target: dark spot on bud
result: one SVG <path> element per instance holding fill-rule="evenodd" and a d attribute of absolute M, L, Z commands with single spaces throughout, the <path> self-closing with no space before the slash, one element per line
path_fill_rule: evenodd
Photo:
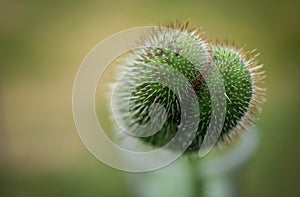
<path fill-rule="evenodd" d="M 202 86 L 202 85 L 205 80 L 201 74 L 195 79 L 195 80 L 193 84 L 193 89 L 196 91 L 200 90 Z"/>
<path fill-rule="evenodd" d="M 161 48 L 157 48 L 154 52 L 154 55 L 157 56 L 162 56 L 163 54 L 163 50 Z"/>

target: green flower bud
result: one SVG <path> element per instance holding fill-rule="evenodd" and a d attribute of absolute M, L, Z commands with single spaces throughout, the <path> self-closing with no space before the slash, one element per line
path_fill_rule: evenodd
<path fill-rule="evenodd" d="M 221 105 L 217 107 L 226 111 L 225 119 L 218 142 L 230 142 L 233 137 L 248 126 L 252 124 L 259 109 L 258 105 L 263 99 L 262 95 L 264 90 L 259 86 L 264 76 L 262 69 L 262 65 L 257 65 L 256 56 L 251 53 L 245 53 L 230 46 L 222 45 L 212 45 L 207 43 L 198 29 L 188 27 L 188 22 L 182 25 L 178 24 L 167 25 L 168 28 L 174 29 L 174 31 L 160 32 L 155 32 L 148 38 L 142 38 L 143 46 L 134 53 L 123 67 L 129 74 L 121 79 L 122 86 L 124 87 L 124 92 L 118 92 L 118 99 L 119 103 L 125 102 L 129 99 L 129 109 L 130 117 L 134 122 L 128 123 L 129 127 L 134 128 L 152 122 L 147 126 L 154 130 L 159 130 L 152 135 L 148 135 L 139 129 L 139 133 L 135 133 L 141 140 L 156 147 L 162 147 L 174 138 L 182 121 L 182 117 L 188 120 L 193 120 L 195 115 L 192 113 L 182 115 L 182 109 L 180 105 L 180 99 L 188 100 L 189 95 L 187 90 L 187 86 L 191 87 L 197 97 L 197 104 L 195 107 L 199 107 L 199 121 L 197 131 L 192 141 L 177 141 L 176 146 L 168 147 L 175 151 L 185 143 L 189 144 L 185 152 L 188 153 L 198 151 L 206 134 L 210 135 L 207 131 L 211 118 L 211 95 L 206 80 L 207 75 L 211 81 L 214 82 L 214 76 L 210 74 L 213 66 L 217 67 L 221 75 L 225 89 L 226 105 Z M 165 78 L 170 79 L 171 83 L 167 86 L 154 80 L 156 78 Z M 187 80 L 188 84 L 174 73 L 174 71 L 180 73 Z M 124 98 L 125 92 L 131 90 L 130 98 Z M 163 108 L 157 107 L 153 112 L 153 103 L 159 104 Z M 118 111 L 121 115 L 126 109 L 121 107 Z M 185 129 L 185 134 L 189 135 L 189 130 Z M 175 89 L 179 90 L 179 95 L 174 92 Z M 124 114 L 124 120 L 128 116 Z M 153 117 L 153 113 L 159 114 Z M 132 89 L 127 87 L 135 87 Z"/>

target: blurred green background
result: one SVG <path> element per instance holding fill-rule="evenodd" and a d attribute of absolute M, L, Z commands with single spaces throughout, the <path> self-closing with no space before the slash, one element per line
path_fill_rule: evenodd
<path fill-rule="evenodd" d="M 87 1 L 69 0 L 65 1 L 13 0 L 0 0 L 0 63 L 1 67 L 0 90 L 0 109 L 1 113 L 0 126 L 0 196 L 130 196 L 130 189 L 125 173 L 113 169 L 96 160 L 84 147 L 76 131 L 72 116 L 71 100 L 73 82 L 78 68 L 85 55 L 99 42 L 112 34 L 125 29 L 139 26 L 154 25 L 173 19 L 189 19 L 193 25 L 202 26 L 210 38 L 217 38 L 235 40 L 242 44 L 247 43 L 248 48 L 257 48 L 261 54 L 260 60 L 264 63 L 267 74 L 267 100 L 258 124 L 261 130 L 261 142 L 258 150 L 247 166 L 245 179 L 241 184 L 243 197 L 260 196 L 300 196 L 299 180 L 300 172 L 300 153 L 298 143 L 300 135 L 299 123 L 300 111 L 300 0 L 287 0 L 217 1 L 213 0 L 207 1 L 176 0 L 170 1 Z"/>

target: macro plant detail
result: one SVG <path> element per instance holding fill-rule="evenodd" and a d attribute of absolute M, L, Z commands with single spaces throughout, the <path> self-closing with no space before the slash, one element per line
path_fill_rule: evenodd
<path fill-rule="evenodd" d="M 182 137 L 172 146 L 167 147 L 173 151 L 177 151 L 188 143 L 185 153 L 193 153 L 199 150 L 205 135 L 214 135 L 206 132 L 213 114 L 211 108 L 213 99 L 217 100 L 222 98 L 211 98 L 211 88 L 218 88 L 218 81 L 213 71 L 213 65 L 219 70 L 225 90 L 226 104 L 221 103 L 216 107 L 220 111 L 225 111 L 225 122 L 215 126 L 222 128 L 216 144 L 229 143 L 243 130 L 254 123 L 260 109 L 259 105 L 264 101 L 264 89 L 262 85 L 265 76 L 262 65 L 258 63 L 255 51 L 244 52 L 233 44 L 223 43 L 214 43 L 207 40 L 198 28 L 190 28 L 188 23 L 180 23 L 176 22 L 161 26 L 172 29 L 172 31 L 154 31 L 139 40 L 143 47 L 132 51 L 132 55 L 123 63 L 121 70 L 129 73 L 117 82 L 124 88 L 116 94 L 117 105 L 116 110 L 124 120 L 131 119 L 127 124 L 132 131 L 139 126 L 149 123 L 146 129 L 139 129 L 132 134 L 147 144 L 157 147 L 162 147 L 173 139 L 183 121 L 193 120 L 198 118 L 196 132 L 193 139 Z M 189 102 L 190 90 L 187 86 L 191 87 L 196 97 L 197 105 L 185 109 L 190 113 L 184 112 L 179 100 L 184 99 Z M 172 82 L 167 85 L 151 80 L 155 78 L 168 79 Z M 189 135 L 189 127 L 183 129 L 183 135 Z M 128 109 L 121 104 L 129 100 Z M 207 83 L 208 79 L 214 85 L 210 88 Z M 178 90 L 177 95 L 173 90 Z M 127 109 L 130 113 L 124 113 Z M 185 80 L 176 73 L 183 76 Z M 195 108 L 199 109 L 193 112 Z"/>

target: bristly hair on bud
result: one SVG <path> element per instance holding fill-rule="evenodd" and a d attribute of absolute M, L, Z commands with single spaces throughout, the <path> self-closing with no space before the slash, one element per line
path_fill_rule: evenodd
<path fill-rule="evenodd" d="M 220 73 L 225 87 L 226 106 L 220 105 L 219 108 L 226 110 L 225 121 L 217 144 L 224 143 L 229 143 L 243 130 L 254 123 L 260 109 L 259 105 L 264 101 L 264 94 L 265 90 L 262 86 L 265 75 L 263 69 L 263 65 L 257 63 L 257 55 L 254 51 L 244 52 L 244 50 L 229 44 L 209 43 L 199 28 L 190 27 L 188 22 L 182 23 L 176 21 L 161 26 L 161 30 L 154 30 L 137 41 L 143 46 L 137 50 L 134 50 L 131 56 L 122 66 L 122 70 L 129 73 L 117 82 L 121 84 L 122 88 L 115 96 L 118 102 L 116 106 L 121 118 L 126 122 L 129 118 L 135 121 L 128 123 L 128 127 L 135 128 L 148 122 L 152 119 L 150 110 L 153 103 L 158 103 L 164 107 L 165 111 L 161 116 L 156 117 L 152 125 L 149 126 L 155 127 L 155 122 L 163 122 L 162 127 L 154 134 L 150 136 L 142 135 L 138 138 L 142 141 L 155 147 L 161 147 L 168 143 L 175 135 L 181 122 L 182 112 L 179 99 L 189 96 L 183 92 L 187 89 L 181 79 L 175 77 L 171 70 L 175 70 L 180 73 L 187 79 L 189 84 L 197 96 L 200 114 L 200 119 L 195 138 L 190 142 L 182 141 L 176 145 L 180 147 L 187 143 L 189 144 L 184 153 L 193 153 L 199 150 L 203 139 L 205 135 L 210 135 L 207 131 L 211 118 L 211 97 L 209 88 L 203 76 L 207 72 L 209 72 L 213 65 L 217 67 Z M 173 80 L 171 88 L 152 80 L 156 77 L 162 75 Z M 130 118 L 124 111 L 128 110 L 124 104 L 129 100 L 129 106 Z M 182 89 L 182 94 L 176 95 L 171 89 Z M 171 147 L 171 151 L 176 151 L 177 147 Z M 131 93 L 130 97 L 123 95 L 128 95 L 129 90 Z M 189 130 L 185 130 L 185 134 L 189 134 Z M 187 120 L 191 117 L 183 117 Z"/>
<path fill-rule="evenodd" d="M 265 76 L 265 72 L 263 69 L 263 65 L 259 63 L 257 59 L 259 55 L 256 50 L 246 51 L 242 47 L 238 47 L 235 43 L 231 44 L 227 41 L 220 43 L 212 44 L 213 56 L 215 66 L 218 68 L 222 76 L 226 92 L 227 104 L 225 120 L 220 138 L 220 141 L 231 144 L 234 138 L 238 137 L 240 133 L 256 122 L 258 115 L 261 111 L 260 105 L 265 101 L 265 88 L 263 88 Z"/>

